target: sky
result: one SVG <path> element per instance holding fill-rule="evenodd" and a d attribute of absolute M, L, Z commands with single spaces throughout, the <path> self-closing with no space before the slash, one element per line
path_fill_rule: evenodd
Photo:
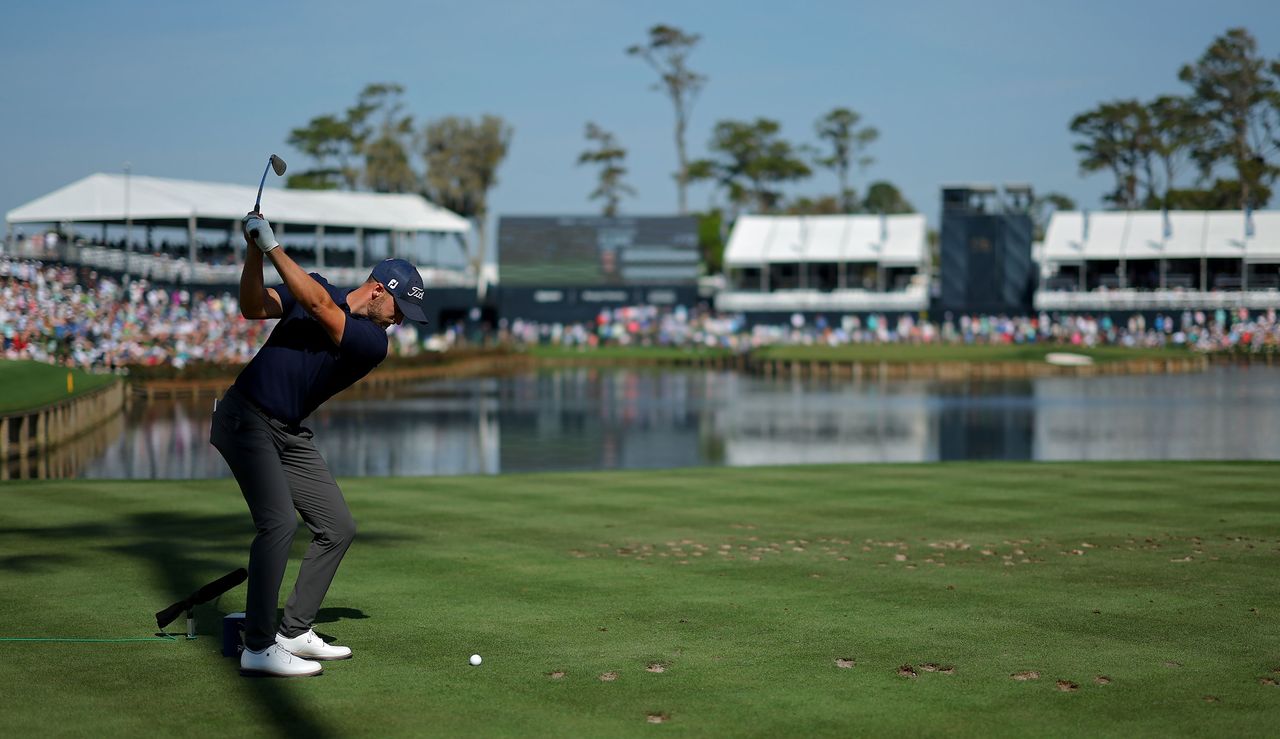
<path fill-rule="evenodd" d="M 515 129 L 510 150 L 489 200 L 493 215 L 596 214 L 594 170 L 576 164 L 588 120 L 613 132 L 627 152 L 628 181 L 639 193 L 621 203 L 624 215 L 670 214 L 676 212 L 674 113 L 666 96 L 652 89 L 656 74 L 624 49 L 645 40 L 649 26 L 662 22 L 702 36 L 688 64 L 709 79 L 693 110 L 687 138 L 691 158 L 703 157 L 717 121 L 774 118 L 792 143 L 816 143 L 813 121 L 837 106 L 852 108 L 881 133 L 869 152 L 876 162 L 852 181 L 860 193 L 870 180 L 890 180 L 936 227 L 942 184 L 1028 182 L 1040 193 L 1057 191 L 1095 209 L 1110 184 L 1107 175 L 1081 176 L 1068 124 L 1073 116 L 1106 100 L 1186 92 L 1176 73 L 1229 27 L 1246 26 L 1268 58 L 1280 58 L 1280 2 L 1237 0 L 1145 2 L 826 2 L 552 0 L 229 2 L 44 1 L 0 6 L 0 213 L 96 172 L 121 172 L 127 161 L 135 174 L 255 185 L 269 153 L 279 153 L 298 171 L 308 162 L 285 143 L 290 130 L 321 114 L 342 112 L 371 81 L 403 84 L 407 110 L 420 121 L 451 115 L 498 114 Z M 839 189 L 833 172 L 818 169 L 813 178 L 786 191 L 790 196 L 833 194 Z M 723 201 L 710 185 L 691 187 L 690 208 L 701 209 Z"/>

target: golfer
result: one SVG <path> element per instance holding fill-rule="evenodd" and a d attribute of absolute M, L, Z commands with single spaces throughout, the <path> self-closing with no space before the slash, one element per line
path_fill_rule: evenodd
<path fill-rule="evenodd" d="M 378 264 L 364 283 L 353 290 L 334 288 L 319 274 L 304 272 L 276 241 L 270 225 L 259 213 L 251 212 L 243 221 L 248 248 L 239 289 L 241 314 L 248 319 L 281 319 L 268 338 L 215 408 L 210 441 L 219 450 L 238 482 L 251 513 L 257 532 L 250 549 L 244 643 L 239 670 L 245 675 L 303 676 L 320 674 L 320 661 L 351 658 L 351 649 L 327 644 L 315 634 L 311 626 L 337 569 L 355 534 L 355 523 L 342 494 L 303 421 L 328 398 L 356 382 L 384 360 L 388 351 L 386 328 L 406 319 L 425 323 L 423 282 L 417 270 L 407 261 L 391 258 Z M 313 535 L 277 629 L 276 616 L 279 593 L 297 523 L 295 509 Z M 264 253 L 284 280 L 270 289 L 263 285 Z"/>

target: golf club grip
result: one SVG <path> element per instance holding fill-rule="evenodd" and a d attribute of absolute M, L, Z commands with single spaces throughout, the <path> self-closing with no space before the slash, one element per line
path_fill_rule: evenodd
<path fill-rule="evenodd" d="M 186 598 L 171 605 L 155 614 L 158 628 L 162 629 L 170 623 L 182 612 L 194 606 L 213 599 L 247 579 L 247 572 L 243 567 L 227 574 L 216 580 L 203 586 Z"/>
<path fill-rule="evenodd" d="M 204 603 L 217 597 L 228 590 L 238 585 L 247 579 L 247 572 L 243 567 L 225 575 L 214 581 L 203 586 L 185 600 L 188 604 L 193 605 Z"/>
<path fill-rule="evenodd" d="M 187 606 L 186 601 L 179 601 L 160 611 L 155 614 L 158 629 L 163 629 L 177 617 Z"/>

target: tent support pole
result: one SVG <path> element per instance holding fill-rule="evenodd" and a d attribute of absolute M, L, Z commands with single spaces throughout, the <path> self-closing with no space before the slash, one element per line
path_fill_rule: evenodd
<path fill-rule="evenodd" d="M 193 214 L 188 217 L 188 256 L 191 270 L 194 272 L 194 268 L 197 262 L 197 249 L 196 245 L 197 241 L 196 235 L 197 227 L 197 216 Z"/>

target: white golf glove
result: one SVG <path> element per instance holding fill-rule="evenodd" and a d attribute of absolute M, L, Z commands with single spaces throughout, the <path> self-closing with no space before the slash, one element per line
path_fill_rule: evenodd
<path fill-rule="evenodd" d="M 264 218 L 250 214 L 245 216 L 243 220 L 244 228 L 248 240 L 255 244 L 264 254 L 279 246 L 279 242 L 275 238 L 270 223 Z"/>

